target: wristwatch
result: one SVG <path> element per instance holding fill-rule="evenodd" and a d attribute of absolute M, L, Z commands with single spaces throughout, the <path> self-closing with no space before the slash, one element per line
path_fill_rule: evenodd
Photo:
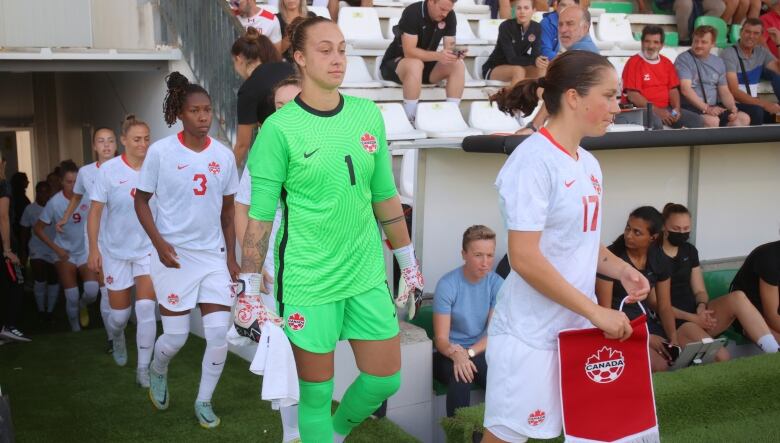
<path fill-rule="evenodd" d="M 476 353 L 473 348 L 469 348 L 467 351 L 468 356 L 473 359 L 476 355 Z"/>

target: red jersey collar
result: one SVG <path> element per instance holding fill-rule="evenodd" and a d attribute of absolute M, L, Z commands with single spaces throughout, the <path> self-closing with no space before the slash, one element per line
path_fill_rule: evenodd
<path fill-rule="evenodd" d="M 538 132 L 546 138 L 558 149 L 562 152 L 568 157 L 576 161 L 578 160 L 578 154 L 572 155 L 561 145 L 556 141 L 546 128 L 547 127 L 542 127 Z"/>
<path fill-rule="evenodd" d="M 181 145 L 186 147 L 184 140 L 183 131 L 182 131 L 177 134 L 177 136 L 179 141 Z M 203 148 L 204 151 L 206 149 L 210 146 L 211 140 L 210 136 L 207 136 L 205 145 Z"/>

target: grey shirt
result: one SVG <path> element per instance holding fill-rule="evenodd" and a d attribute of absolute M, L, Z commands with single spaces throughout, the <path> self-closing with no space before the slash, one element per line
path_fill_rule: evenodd
<path fill-rule="evenodd" d="M 746 81 L 750 86 L 750 95 L 754 97 L 758 97 L 758 86 L 765 66 L 775 60 L 775 57 L 771 54 L 767 48 L 762 45 L 758 45 L 754 48 L 750 57 L 747 57 L 738 44 L 722 51 L 722 57 L 726 67 L 727 72 L 737 74 L 737 78 L 740 90 L 747 92 L 745 85 Z M 745 72 L 743 73 L 735 48 L 739 49 L 739 56 L 742 60 Z"/>
<path fill-rule="evenodd" d="M 696 58 L 689 50 L 677 56 L 675 66 L 680 80 L 690 80 L 692 83 L 692 87 L 696 94 L 709 105 L 717 105 L 719 101 L 718 90 L 718 86 L 726 85 L 726 67 L 723 61 L 720 57 L 711 54 L 705 59 Z M 705 100 L 702 94 L 702 86 L 707 99 Z M 702 74 L 700 79 L 699 72 Z"/>

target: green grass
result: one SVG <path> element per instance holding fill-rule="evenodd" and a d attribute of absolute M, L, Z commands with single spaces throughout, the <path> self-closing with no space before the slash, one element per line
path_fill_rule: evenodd
<path fill-rule="evenodd" d="M 662 442 L 780 442 L 780 355 L 761 355 L 667 373 L 653 375 L 657 410 Z M 482 432 L 482 418 L 484 414 L 484 405 L 457 410 L 455 418 L 442 420 L 449 442 L 470 442 L 472 432 Z M 557 442 L 564 439 L 559 438 L 551 440 L 528 440 L 535 441 Z"/>
<path fill-rule="evenodd" d="M 34 342 L 26 344 L 7 344 L 0 347 L 0 385 L 10 400 L 17 442 L 183 442 L 192 443 L 204 441 L 282 442 L 281 424 L 278 412 L 271 410 L 269 403 L 261 401 L 259 395 L 261 378 L 248 372 L 249 363 L 230 353 L 213 401 L 215 409 L 223 423 L 213 431 L 199 428 L 193 412 L 193 405 L 197 392 L 205 341 L 193 335 L 171 364 L 169 372 L 170 408 L 164 412 L 153 409 L 146 390 L 135 385 L 135 355 L 134 330 L 127 329 L 130 360 L 125 368 L 119 368 L 105 351 L 105 332 L 100 329 L 90 329 L 77 334 L 64 332 L 33 335 Z M 390 421 L 384 419 L 364 422 L 353 433 L 347 441 L 373 443 L 382 441 L 405 442 L 416 441 Z"/>

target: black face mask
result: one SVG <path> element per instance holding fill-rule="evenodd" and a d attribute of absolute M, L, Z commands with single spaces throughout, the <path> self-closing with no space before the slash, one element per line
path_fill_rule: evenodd
<path fill-rule="evenodd" d="M 668 241 L 674 246 L 678 247 L 682 245 L 687 242 L 690 237 L 690 232 L 668 232 Z"/>

